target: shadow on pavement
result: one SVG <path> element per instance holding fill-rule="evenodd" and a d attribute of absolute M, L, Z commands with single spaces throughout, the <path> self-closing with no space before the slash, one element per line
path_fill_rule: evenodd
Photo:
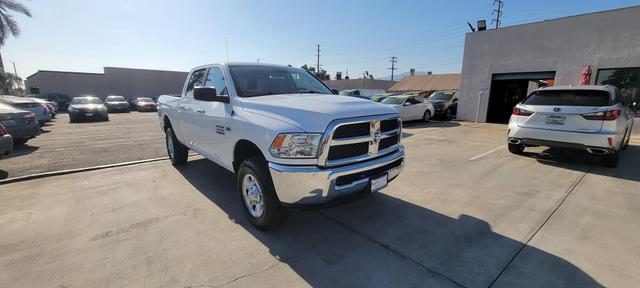
<path fill-rule="evenodd" d="M 37 150 L 41 148 L 37 146 L 30 146 L 28 143 L 26 144 L 14 146 L 13 150 L 9 155 L 3 156 L 1 156 L 5 159 L 9 159 L 18 157 L 30 154 L 37 151 Z"/>
<path fill-rule="evenodd" d="M 604 287 L 578 267 L 563 259 L 518 241 L 494 232 L 486 221 L 467 215 L 461 215 L 456 219 L 383 193 L 367 194 L 357 201 L 324 210 L 291 210 L 287 222 L 273 231 L 265 232 L 255 229 L 245 218 L 243 208 L 235 187 L 235 175 L 205 159 L 191 161 L 178 170 L 193 186 L 228 215 L 229 219 L 242 227 L 269 249 L 272 255 L 287 265 L 309 284 L 314 287 L 408 287 L 427 286 L 427 276 L 431 275 L 441 281 L 439 287 L 444 283 L 469 287 L 534 287 Z M 520 269 L 509 265 L 524 247 L 528 247 L 526 260 L 535 261 L 536 271 Z M 332 241 L 325 239 L 318 240 L 319 235 L 335 233 L 336 226 L 344 233 L 371 240 L 367 241 Z M 397 259 L 409 267 L 416 267 L 420 274 L 410 273 L 410 269 L 394 267 L 388 259 Z M 383 250 L 387 258 L 376 256 Z M 374 251 L 370 246 L 377 247 Z"/>
<path fill-rule="evenodd" d="M 403 129 L 405 128 L 409 129 L 414 128 L 423 128 L 427 127 L 432 128 L 447 128 L 458 127 L 462 125 L 458 122 L 452 121 L 431 121 L 426 123 L 422 121 L 406 121 L 408 122 L 403 122 Z"/>
<path fill-rule="evenodd" d="M 547 148 L 541 153 L 537 153 L 525 152 L 525 155 L 534 158 L 540 163 L 557 167 L 595 174 L 605 176 L 633 181 L 640 182 L 640 155 L 640 146 L 629 145 L 627 149 L 622 152 L 618 167 L 614 168 L 605 167 L 600 164 L 601 157 L 588 154 L 587 152 Z"/>

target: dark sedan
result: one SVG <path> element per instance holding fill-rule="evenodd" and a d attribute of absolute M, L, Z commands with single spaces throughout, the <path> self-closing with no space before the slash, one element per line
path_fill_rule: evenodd
<path fill-rule="evenodd" d="M 78 120 L 85 119 L 96 119 L 105 121 L 109 121 L 109 116 L 107 107 L 103 104 L 102 100 L 96 97 L 92 96 L 85 96 L 81 97 L 76 97 L 72 99 L 67 110 L 70 118 L 70 122 L 74 122 Z"/>
<path fill-rule="evenodd" d="M 136 103 L 137 109 L 137 111 L 141 112 L 150 111 L 157 111 L 157 106 L 155 101 L 151 98 L 146 97 L 142 97 L 137 99 Z"/>
<path fill-rule="evenodd" d="M 108 109 L 109 112 L 130 112 L 129 103 L 125 97 L 121 96 L 118 96 L 112 95 L 105 98 L 104 104 Z"/>
<path fill-rule="evenodd" d="M 12 135 L 14 145 L 20 145 L 35 137 L 41 133 L 41 131 L 35 114 L 29 111 L 20 110 L 8 105 L 0 103 L 0 122 L 5 128 L 8 133 Z"/>

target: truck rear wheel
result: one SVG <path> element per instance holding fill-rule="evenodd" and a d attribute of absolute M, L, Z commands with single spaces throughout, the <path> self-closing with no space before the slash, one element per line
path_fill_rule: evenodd
<path fill-rule="evenodd" d="M 170 127 L 165 130 L 166 137 L 165 135 L 166 145 L 169 158 L 173 166 L 177 166 L 185 164 L 187 160 L 188 156 L 188 148 L 178 141 L 171 127 Z"/>
<path fill-rule="evenodd" d="M 237 174 L 237 185 L 240 195 L 240 199 L 243 204 L 245 214 L 252 225 L 261 230 L 270 230 L 282 223 L 286 219 L 287 213 L 286 209 L 282 206 L 278 198 L 266 166 L 265 160 L 260 157 L 253 157 L 243 161 L 240 165 Z"/>

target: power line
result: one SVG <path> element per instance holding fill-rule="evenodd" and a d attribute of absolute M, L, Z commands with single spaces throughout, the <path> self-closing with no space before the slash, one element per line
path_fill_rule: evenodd
<path fill-rule="evenodd" d="M 398 68 L 395 68 L 395 64 L 397 63 L 397 57 L 393 56 L 390 59 L 391 64 L 391 68 L 389 68 L 391 71 L 391 81 L 394 81 L 394 71 Z"/>
<path fill-rule="evenodd" d="M 494 23 L 496 24 L 495 28 L 497 29 L 500 27 L 502 14 L 503 12 L 503 4 L 504 6 L 503 0 L 494 0 L 493 6 L 495 7 L 492 13 L 495 17 L 492 21 L 492 25 Z"/>

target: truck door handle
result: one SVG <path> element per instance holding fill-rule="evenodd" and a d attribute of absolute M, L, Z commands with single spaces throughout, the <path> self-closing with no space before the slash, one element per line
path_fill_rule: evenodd
<path fill-rule="evenodd" d="M 199 109 L 200 110 L 196 110 L 196 112 L 201 113 L 205 113 L 205 110 Z"/>

